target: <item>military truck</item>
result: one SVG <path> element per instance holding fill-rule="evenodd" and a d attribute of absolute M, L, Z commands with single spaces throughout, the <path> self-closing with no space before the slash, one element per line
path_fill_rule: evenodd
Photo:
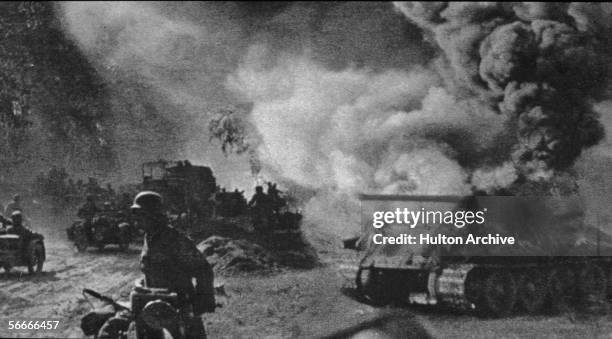
<path fill-rule="evenodd" d="M 44 237 L 40 234 L 34 233 L 33 237 L 26 242 L 23 241 L 20 236 L 13 234 L 4 234 L 0 235 L 0 264 L 4 269 L 7 274 L 13 267 L 26 266 L 30 274 L 41 273 L 46 256 L 44 242 Z"/>
<path fill-rule="evenodd" d="M 168 213 L 178 215 L 185 214 L 190 222 L 197 220 L 206 220 L 211 216 L 214 204 L 210 199 L 216 188 L 216 181 L 211 169 L 209 167 L 193 165 L 187 161 L 172 161 L 160 160 L 158 161 L 144 163 L 142 166 L 142 175 L 143 179 L 142 186 L 143 190 L 151 190 L 161 194 Z"/>
<path fill-rule="evenodd" d="M 576 198 L 508 197 L 476 196 L 465 197 L 443 196 L 398 196 L 365 194 L 360 196 L 362 203 L 362 234 L 357 245 L 365 251 L 356 275 L 356 287 L 362 297 L 377 305 L 398 302 L 446 306 L 473 311 L 485 316 L 504 317 L 516 311 L 534 314 L 545 311 L 559 311 L 570 305 L 604 304 L 605 298 L 612 296 L 612 237 L 598 227 L 584 224 L 584 207 Z M 371 226 L 372 210 L 393 210 L 400 205 L 415 211 L 486 211 L 486 222 L 481 225 L 460 228 L 444 224 L 418 225 L 412 228 L 397 224 L 376 228 Z M 516 245 L 478 245 L 455 242 L 434 245 L 417 241 L 413 244 L 381 244 L 382 236 L 404 240 L 409 234 L 419 238 L 421 234 L 437 237 L 461 237 L 465 239 L 468 234 L 483 236 L 487 234 L 516 237 Z"/>

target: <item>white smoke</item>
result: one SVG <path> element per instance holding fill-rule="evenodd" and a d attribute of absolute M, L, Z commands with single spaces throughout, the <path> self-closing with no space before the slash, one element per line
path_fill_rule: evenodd
<path fill-rule="evenodd" d="M 265 53 L 256 49 L 228 81 L 229 87 L 254 104 L 251 119 L 261 136 L 259 151 L 262 160 L 283 176 L 301 185 L 317 189 L 327 189 L 343 193 L 374 192 L 420 194 L 467 194 L 470 190 L 470 169 L 458 164 L 456 145 L 466 140 L 444 140 L 451 132 L 471 140 L 475 149 L 486 147 L 501 130 L 505 119 L 482 108 L 456 99 L 439 85 L 440 81 L 434 73 L 422 67 L 405 70 L 391 69 L 378 73 L 367 69 L 350 68 L 338 71 L 329 70 L 304 56 L 284 55 L 274 67 L 264 67 Z"/>
<path fill-rule="evenodd" d="M 523 81 L 535 74 L 546 78 L 555 67 L 539 67 L 547 72 L 530 73 L 530 59 L 539 53 L 549 36 L 530 32 L 543 27 L 518 23 L 507 26 L 510 15 L 530 22 L 545 17 L 566 19 L 567 6 L 520 6 L 497 4 L 456 4 L 443 12 L 443 26 L 438 19 L 447 5 L 396 5 L 408 18 L 421 27 L 424 35 L 439 51 L 437 64 L 417 64 L 408 55 L 428 56 L 426 52 L 409 52 L 411 46 L 383 45 L 384 53 L 369 54 L 363 46 L 389 38 L 389 34 L 376 34 L 372 27 L 387 27 L 392 9 L 378 11 L 386 20 L 338 20 L 329 18 L 349 16 L 351 5 L 334 7 L 328 19 L 321 19 L 321 12 L 306 5 L 293 6 L 264 22 L 254 17 L 235 23 L 227 13 L 203 11 L 196 21 L 167 14 L 159 3 L 69 3 L 60 4 L 66 29 L 87 55 L 111 76 L 133 74 L 186 114 L 167 112 L 168 119 L 184 124 L 187 153 L 196 154 L 198 149 L 205 149 L 207 111 L 239 101 L 253 106 L 247 118 L 256 130 L 251 136 L 265 171 L 302 186 L 319 191 L 321 199 L 353 197 L 360 192 L 418 194 L 469 194 L 473 188 L 489 190 L 508 186 L 517 180 L 520 170 L 535 178 L 537 173 L 547 177 L 551 168 L 564 168 L 583 147 L 559 147 L 553 152 L 533 153 L 526 133 L 529 121 L 539 117 L 541 97 L 550 98 L 543 107 L 554 106 L 567 90 L 553 94 L 533 90 L 544 80 Z M 570 13 L 578 26 L 609 26 L 606 20 L 593 20 L 573 4 Z M 597 138 L 587 138 L 597 127 L 587 109 L 580 144 L 591 145 Z M 600 85 L 593 80 L 584 92 L 595 98 L 599 97 Z M 560 24 L 551 29 L 574 37 L 583 34 Z M 571 38 L 570 43 L 587 56 L 591 47 Z M 248 164 L 244 161 L 241 173 L 228 171 L 226 176 L 248 176 Z M 565 141 L 564 130 L 546 137 Z M 555 155 L 556 162 L 542 163 L 548 153 Z M 205 155 L 206 162 L 218 162 L 221 158 Z M 400 36 L 406 27 L 389 27 Z M 545 110 L 549 116 L 560 119 L 564 115 Z M 524 43 L 512 37 L 533 36 Z M 553 127 L 537 125 L 545 132 L 553 131 Z M 349 28 L 342 31 L 334 30 L 347 22 Z M 526 161 L 519 155 L 535 154 Z M 309 206 L 334 206 L 320 202 Z M 571 61 L 573 53 L 559 62 Z M 556 143 L 546 144 L 552 151 Z"/>
<path fill-rule="evenodd" d="M 116 121 L 113 131 L 121 164 L 132 181 L 138 177 L 140 162 L 160 159 L 190 159 L 193 163 L 211 166 L 223 186 L 251 188 L 253 182 L 246 159 L 239 157 L 224 157 L 216 144 L 210 144 L 207 132 L 209 113 L 221 108 L 232 107 L 233 102 L 223 84 L 226 75 L 234 70 L 242 32 L 230 23 L 225 16 L 214 12 L 212 4 L 205 4 L 212 9 L 206 12 L 196 3 L 197 15 L 190 17 L 161 3 L 135 2 L 65 2 L 58 4 L 60 16 L 64 29 L 96 67 L 111 91 L 114 111 L 110 113 Z"/>
<path fill-rule="evenodd" d="M 231 57 L 229 44 L 238 38 L 220 27 L 199 25 L 183 19 L 170 17 L 152 4 L 136 2 L 70 2 L 61 4 L 63 21 L 66 29 L 86 54 L 107 71 L 103 76 L 117 76 L 133 74 L 153 86 L 174 103 L 184 106 L 188 112 L 201 112 L 202 107 L 208 106 L 207 100 L 211 100 L 214 95 L 222 94 L 218 86 L 208 86 L 209 82 L 223 75 L 231 66 L 224 58 Z"/>

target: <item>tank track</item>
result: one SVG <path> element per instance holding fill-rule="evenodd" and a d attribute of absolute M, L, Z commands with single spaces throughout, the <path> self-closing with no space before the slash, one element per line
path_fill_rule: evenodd
<path fill-rule="evenodd" d="M 560 312 L 573 307 L 594 311 L 599 307 L 604 307 L 608 298 L 612 297 L 612 257 L 532 258 L 505 258 L 505 262 L 499 263 L 499 258 L 493 258 L 467 263 L 455 263 L 431 269 L 396 269 L 369 267 L 361 267 L 357 274 L 357 288 L 360 293 L 377 304 L 384 304 L 397 301 L 423 304 L 435 304 L 449 306 L 453 308 L 474 311 L 480 315 L 488 317 L 503 317 L 518 313 L 535 314 Z"/>

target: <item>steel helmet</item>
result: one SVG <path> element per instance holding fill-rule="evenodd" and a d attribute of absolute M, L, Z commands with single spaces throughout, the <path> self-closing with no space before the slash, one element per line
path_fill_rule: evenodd
<path fill-rule="evenodd" d="M 162 207 L 162 199 L 161 195 L 155 192 L 151 191 L 142 191 L 135 196 L 133 203 L 131 207 L 132 210 L 139 209 L 150 211 L 161 211 Z"/>
<path fill-rule="evenodd" d="M 11 213 L 11 218 L 14 223 L 17 220 L 21 221 L 22 219 L 22 212 L 20 210 L 16 210 Z"/>

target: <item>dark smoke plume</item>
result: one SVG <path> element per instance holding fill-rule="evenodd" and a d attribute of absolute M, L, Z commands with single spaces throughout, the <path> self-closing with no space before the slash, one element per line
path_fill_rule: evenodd
<path fill-rule="evenodd" d="M 463 96 L 477 96 L 495 111 L 508 117 L 508 125 L 516 139 L 511 150 L 511 157 L 517 170 L 528 179 L 547 178 L 556 170 L 564 170 L 571 166 L 584 149 L 598 143 L 604 137 L 604 130 L 593 107 L 594 103 L 605 98 L 609 86 L 610 48 L 612 6 L 608 4 L 530 3 L 419 3 L 397 2 L 396 7 L 425 31 L 429 40 L 439 47 L 444 78 Z"/>

